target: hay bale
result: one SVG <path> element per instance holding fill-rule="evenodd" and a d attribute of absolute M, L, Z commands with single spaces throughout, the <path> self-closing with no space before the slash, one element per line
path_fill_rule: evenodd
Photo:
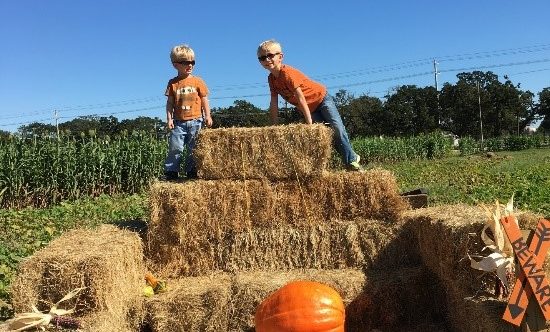
<path fill-rule="evenodd" d="M 86 287 L 78 297 L 64 303 L 63 308 L 71 308 L 76 305 L 75 316 L 83 321 L 84 331 L 131 331 L 137 329 L 143 317 L 142 303 L 140 296 L 143 285 L 144 268 L 142 243 L 138 235 L 132 232 L 119 229 L 113 226 L 105 225 L 95 230 L 74 230 L 66 233 L 21 263 L 11 289 L 12 302 L 16 312 L 29 312 L 32 305 L 36 305 L 39 310 L 46 311 L 72 289 Z"/>
<path fill-rule="evenodd" d="M 177 233 L 194 234 L 206 233 L 215 234 L 228 230 L 261 227 L 276 227 L 287 224 L 296 225 L 314 223 L 326 223 L 333 219 L 350 220 L 362 218 L 396 221 L 407 206 L 399 195 L 395 178 L 391 172 L 380 169 L 374 169 L 363 173 L 332 173 L 303 182 L 299 181 L 272 182 L 261 180 L 248 180 L 244 181 L 228 180 L 206 181 L 202 180 L 179 183 L 156 182 L 150 187 L 151 217 L 149 231 L 154 237 L 169 233 L 165 240 L 175 239 L 169 243 L 177 243 L 182 235 Z"/>
<path fill-rule="evenodd" d="M 145 302 L 149 326 L 153 332 L 204 331 L 229 331 L 228 324 L 230 314 L 229 307 L 231 296 L 231 278 L 224 273 L 200 277 L 192 277 L 168 280 L 168 291 L 154 296 Z"/>
<path fill-rule="evenodd" d="M 248 128 L 231 128 L 207 129 L 200 132 L 194 154 L 196 159 L 199 178 L 208 179 L 256 179 L 265 178 L 275 180 L 301 178 L 320 174 L 327 168 L 332 148 L 332 130 L 327 126 L 320 124 L 308 125 L 300 124 L 292 125 Z"/>
<path fill-rule="evenodd" d="M 485 280 L 479 279 L 482 272 L 471 268 L 466 254 L 480 254 L 484 246 L 480 236 L 487 217 L 484 211 L 479 207 L 462 204 L 455 205 L 444 205 L 430 208 L 407 211 L 403 215 L 406 225 L 415 233 L 418 240 L 418 250 L 425 265 L 434 271 L 442 281 L 446 283 L 446 287 L 457 287 L 469 292 L 462 295 L 466 297 L 483 290 L 481 283 Z M 519 211 L 516 214 L 521 229 L 534 229 L 540 217 L 533 214 Z"/>
<path fill-rule="evenodd" d="M 156 264 L 156 269 L 169 276 L 201 275 L 214 270 L 235 271 L 258 269 L 271 270 L 287 270 L 299 268 L 333 269 L 340 268 L 387 268 L 415 264 L 420 260 L 416 253 L 409 248 L 416 248 L 415 239 L 405 231 L 400 223 L 390 224 L 384 221 L 370 220 L 357 220 L 355 221 L 334 221 L 330 223 L 320 223 L 298 227 L 287 225 L 270 228 L 255 228 L 241 231 L 229 230 L 222 233 L 218 237 L 210 233 L 190 234 L 179 239 L 179 244 L 167 244 L 157 238 L 149 241 L 148 256 Z"/>
<path fill-rule="evenodd" d="M 472 269 L 466 254 L 480 254 L 484 245 L 480 238 L 480 234 L 487 217 L 481 208 L 460 204 L 458 205 L 448 205 L 408 211 L 404 213 L 403 217 L 408 228 L 417 234 L 418 242 L 418 250 L 423 262 L 439 279 L 446 290 L 446 301 L 449 311 L 449 318 L 453 326 L 459 331 L 508 331 L 509 327 L 504 327 L 500 321 L 504 312 L 505 300 L 474 298 L 474 296 L 489 295 L 493 293 L 495 278 L 480 271 Z M 540 216 L 519 211 L 516 214 L 521 229 L 527 229 L 535 228 Z M 550 272 L 549 265 L 545 263 L 545 271 Z"/>
<path fill-rule="evenodd" d="M 235 277 L 232 305 L 232 313 L 229 327 L 231 331 L 244 331 L 253 327 L 256 307 L 271 293 L 291 281 L 298 280 L 311 280 L 327 284 L 339 292 L 343 299 L 346 306 L 346 331 L 369 331 L 374 328 L 380 328 L 394 331 L 393 327 L 413 322 L 419 324 L 431 321 L 433 317 L 445 310 L 434 301 L 440 296 L 432 291 L 437 288 L 430 278 L 431 274 L 424 268 L 420 267 L 403 269 L 379 270 L 366 276 L 362 271 L 354 269 L 326 270 L 296 270 L 284 272 L 254 271 L 237 273 Z"/>
<path fill-rule="evenodd" d="M 245 331 L 251 329 L 254 325 L 254 315 L 257 307 L 268 295 L 291 281 L 300 280 L 309 280 L 324 283 L 332 287 L 340 293 L 345 305 L 349 304 L 354 299 L 362 292 L 366 281 L 365 275 L 359 270 L 351 269 L 342 269 L 340 270 L 296 270 L 283 272 L 281 271 L 254 271 L 237 273 L 234 280 L 233 289 L 231 318 L 229 328 L 230 331 Z"/>
<path fill-rule="evenodd" d="M 347 331 L 369 331 L 373 329 L 379 329 L 383 331 L 423 331 L 418 327 L 434 326 L 445 326 L 447 310 L 445 303 L 444 290 L 433 273 L 423 266 L 401 268 L 389 270 L 367 270 L 367 281 L 364 291 L 346 307 L 347 320 L 346 318 Z M 438 329 L 431 329 L 428 331 L 435 331 Z"/>

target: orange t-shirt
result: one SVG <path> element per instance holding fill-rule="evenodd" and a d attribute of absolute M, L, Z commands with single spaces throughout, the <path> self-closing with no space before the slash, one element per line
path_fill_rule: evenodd
<path fill-rule="evenodd" d="M 176 77 L 171 79 L 168 83 L 165 93 L 166 96 L 174 96 L 174 119 L 186 121 L 202 117 L 202 103 L 201 98 L 207 96 L 209 92 L 205 83 L 200 77 L 190 76 L 184 79 Z"/>
<path fill-rule="evenodd" d="M 300 87 L 303 93 L 310 112 L 314 112 L 322 101 L 327 93 L 325 86 L 308 78 L 307 76 L 298 70 L 288 65 L 282 65 L 278 78 L 269 73 L 268 80 L 271 94 L 274 95 L 280 94 L 284 99 L 293 105 L 297 107 L 298 101 L 295 95 L 295 88 Z"/>

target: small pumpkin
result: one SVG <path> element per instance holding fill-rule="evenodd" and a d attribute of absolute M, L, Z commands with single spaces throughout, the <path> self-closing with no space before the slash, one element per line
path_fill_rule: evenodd
<path fill-rule="evenodd" d="M 345 308 L 341 297 L 338 292 L 329 286 L 318 282 L 310 281 L 294 281 L 287 284 L 270 295 L 258 306 L 255 315 L 255 328 L 256 332 L 344 332 Z"/>

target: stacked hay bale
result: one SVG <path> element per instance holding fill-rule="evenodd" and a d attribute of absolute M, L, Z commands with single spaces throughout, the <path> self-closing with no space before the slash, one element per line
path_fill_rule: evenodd
<path fill-rule="evenodd" d="M 82 321 L 83 331 L 138 331 L 144 316 L 143 304 L 140 296 L 143 285 L 144 267 L 143 251 L 141 239 L 133 232 L 121 230 L 113 226 L 105 225 L 96 230 L 74 230 L 66 233 L 21 263 L 16 277 L 11 288 L 12 303 L 16 312 L 32 312 L 32 305 L 43 312 L 48 312 L 51 306 L 60 300 L 72 290 L 84 287 L 78 296 L 62 304 L 63 309 L 77 308 L 73 316 Z"/>
<path fill-rule="evenodd" d="M 331 151 L 332 133 L 328 127 L 321 125 L 293 125 L 261 128 L 238 128 L 202 130 L 195 153 L 199 180 L 175 183 L 154 183 L 150 190 L 151 218 L 148 229 L 147 256 L 160 275 L 169 279 L 178 290 L 177 294 L 161 294 L 146 302 L 153 331 L 173 331 L 175 326 L 191 326 L 206 331 L 242 331 L 250 329 L 255 308 L 259 301 L 277 288 L 292 280 L 303 279 L 325 282 L 340 291 L 357 320 L 349 319 L 347 330 L 363 331 L 367 323 L 373 328 L 396 326 L 399 316 L 414 317 L 420 312 L 431 313 L 431 308 L 418 301 L 416 306 L 389 306 L 384 310 L 363 298 L 371 296 L 385 303 L 397 303 L 393 298 L 397 293 L 408 294 L 406 288 L 411 285 L 420 292 L 427 292 L 433 283 L 427 282 L 426 274 L 409 270 L 400 274 L 403 268 L 418 266 L 419 256 L 409 248 L 417 247 L 411 231 L 404 228 L 400 216 L 407 206 L 399 195 L 395 177 L 388 171 L 376 168 L 362 173 L 331 173 L 327 169 Z M 395 310 L 394 319 L 383 322 L 369 318 L 388 308 Z M 213 298 L 227 308 L 225 314 L 207 305 Z M 201 312 L 190 316 L 181 314 L 185 309 Z M 218 277 L 215 282 L 211 276 L 226 273 L 231 277 Z M 376 293 L 365 291 L 378 288 L 386 289 Z M 376 276 L 365 276 L 365 270 Z M 387 282 L 397 277 L 398 282 Z M 193 330 L 181 327 L 180 331 Z"/>
<path fill-rule="evenodd" d="M 507 303 L 507 299 L 497 300 L 494 296 L 495 278 L 494 274 L 488 274 L 472 269 L 467 254 L 473 255 L 480 254 L 484 246 L 480 235 L 487 217 L 481 208 L 460 204 L 456 205 L 439 206 L 423 209 L 407 211 L 404 215 L 405 223 L 418 240 L 418 251 L 421 256 L 423 263 L 437 278 L 445 290 L 444 302 L 448 309 L 448 318 L 455 331 L 523 331 L 528 330 L 535 331 L 546 331 L 546 328 L 533 329 L 533 325 L 526 327 L 530 319 L 536 320 L 536 317 L 527 317 L 532 313 L 540 311 L 537 307 L 532 312 L 528 312 L 523 326 L 519 329 L 501 319 Z M 534 229 L 538 221 L 542 216 L 519 212 L 517 216 L 519 225 L 522 229 Z M 549 259 L 547 255 L 545 263 L 545 270 L 550 273 Z"/>

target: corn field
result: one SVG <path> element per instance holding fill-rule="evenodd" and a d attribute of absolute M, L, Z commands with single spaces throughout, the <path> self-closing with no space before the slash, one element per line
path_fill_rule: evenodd
<path fill-rule="evenodd" d="M 136 133 L 108 138 L 98 138 L 92 135 L 83 135 L 79 138 L 61 137 L 62 138 L 37 137 L 28 139 L 13 137 L 0 141 L 0 208 L 45 207 L 65 201 L 88 197 L 96 197 L 101 195 L 126 194 L 140 193 L 147 189 L 150 181 L 162 175 L 164 159 L 167 151 L 167 142 L 145 133 Z M 352 141 L 354 149 L 361 157 L 364 162 L 379 163 L 407 160 L 436 159 L 443 158 L 449 155 L 453 148 L 450 139 L 440 134 L 431 134 L 405 138 L 360 138 Z M 333 167 L 343 167 L 335 153 L 331 163 Z"/>
<path fill-rule="evenodd" d="M 25 139 L 13 137 L 0 142 L 0 208 L 19 208 L 29 206 L 42 207 L 68 200 L 73 200 L 84 197 L 95 197 L 102 194 L 133 193 L 141 192 L 148 187 L 150 179 L 161 174 L 164 159 L 166 155 L 167 145 L 165 141 L 160 141 L 147 134 L 136 133 L 128 136 L 120 136 L 112 139 L 108 137 L 103 138 L 87 137 L 83 134 L 81 138 L 39 138 Z"/>
<path fill-rule="evenodd" d="M 451 139 L 435 132 L 434 134 L 422 135 L 406 138 L 368 138 L 358 139 L 353 142 L 354 151 L 359 154 L 363 160 L 371 162 L 390 162 L 406 160 L 439 159 L 447 156 L 451 153 L 452 147 L 452 143 Z"/>

